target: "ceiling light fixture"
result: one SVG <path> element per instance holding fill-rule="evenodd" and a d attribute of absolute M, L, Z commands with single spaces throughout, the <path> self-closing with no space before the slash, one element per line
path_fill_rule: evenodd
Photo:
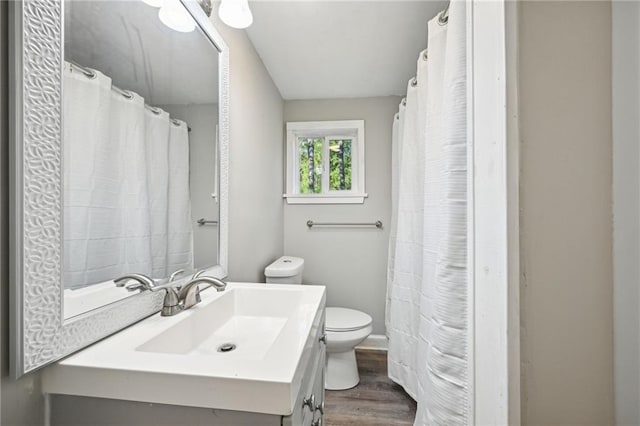
<path fill-rule="evenodd" d="M 195 22 L 189 13 L 179 0 L 164 0 L 162 6 L 159 11 L 158 14 L 160 21 L 168 27 L 179 32 L 192 32 L 196 26 Z"/>
<path fill-rule="evenodd" d="M 249 27 L 253 21 L 252 13 L 249 7 L 248 0 L 222 0 L 218 12 L 220 19 L 227 25 L 234 28 L 241 29 Z"/>
<path fill-rule="evenodd" d="M 162 7 L 163 1 L 164 0 L 142 0 L 144 3 L 150 6 L 158 8 Z"/>

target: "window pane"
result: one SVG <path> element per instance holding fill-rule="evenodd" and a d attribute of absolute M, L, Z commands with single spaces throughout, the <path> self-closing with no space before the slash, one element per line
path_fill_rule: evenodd
<path fill-rule="evenodd" d="M 352 190 L 352 140 L 348 139 L 329 140 L 330 166 L 330 190 L 334 191 L 341 190 Z"/>
<path fill-rule="evenodd" d="M 322 147 L 324 140 L 323 138 L 298 138 L 299 174 L 299 186 L 301 194 L 322 193 L 322 174 L 323 170 L 322 163 Z"/>

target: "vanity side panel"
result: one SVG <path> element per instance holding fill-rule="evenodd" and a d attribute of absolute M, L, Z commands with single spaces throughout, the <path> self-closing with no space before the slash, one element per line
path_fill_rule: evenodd
<path fill-rule="evenodd" d="M 238 426 L 281 426 L 281 416 L 204 408 L 187 407 L 99 398 L 83 397 L 64 395 L 51 395 L 51 426 L 108 426 L 125 425 L 129 426 L 168 425 L 183 425 Z M 166 391 L 171 392 L 171 388 Z M 242 398 L 242 394 L 237 397 Z"/>

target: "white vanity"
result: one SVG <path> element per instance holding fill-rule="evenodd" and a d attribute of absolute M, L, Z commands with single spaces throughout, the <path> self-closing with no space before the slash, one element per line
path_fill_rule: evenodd
<path fill-rule="evenodd" d="M 325 355 L 324 332 L 325 287 L 230 283 L 225 291 L 217 292 L 211 289 L 202 292 L 202 303 L 171 317 L 163 317 L 157 314 L 77 353 L 45 369 L 43 375 L 43 390 L 52 401 L 51 424 L 135 424 L 135 418 L 140 415 L 145 423 L 162 421 L 155 409 L 144 415 L 150 403 L 174 406 L 192 423 L 218 425 L 241 424 L 280 425 L 321 425 L 323 416 Z M 73 404 L 74 410 L 65 410 L 66 404 Z"/>
<path fill-rule="evenodd" d="M 132 1 L 65 2 L 9 2 L 14 30 L 11 68 L 17 83 L 12 95 L 11 161 L 18 166 L 11 172 L 12 204 L 11 266 L 12 296 L 11 371 L 16 378 L 41 368 L 46 404 L 45 423 L 64 425 L 319 425 L 323 423 L 325 348 L 324 325 L 325 287 L 230 283 L 226 287 L 228 240 L 229 50 L 207 15 L 211 10 L 211 0 L 176 0 L 161 2 Z M 204 290 L 200 297 L 195 286 L 209 281 L 219 287 Z M 170 11 L 185 27 L 164 18 Z"/>

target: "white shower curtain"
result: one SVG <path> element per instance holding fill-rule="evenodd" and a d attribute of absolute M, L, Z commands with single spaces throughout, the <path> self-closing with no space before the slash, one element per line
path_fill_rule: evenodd
<path fill-rule="evenodd" d="M 64 127 L 64 279 L 65 287 L 77 287 L 87 283 L 103 281 L 120 273 L 118 243 L 112 236 L 120 235 L 121 217 L 113 215 L 110 206 L 114 204 L 118 193 L 116 169 L 111 166 L 111 159 L 107 157 L 100 161 L 109 150 L 110 140 L 111 79 L 98 72 L 93 80 L 83 74 L 72 70 L 71 65 L 65 62 L 64 77 L 65 98 L 63 115 Z"/>
<path fill-rule="evenodd" d="M 107 281 L 128 273 L 142 273 L 161 279 L 176 269 L 193 269 L 192 231 L 190 217 L 189 178 L 189 151 L 187 125 L 183 122 L 172 123 L 168 114 L 161 110 L 151 111 L 145 107 L 143 98 L 132 92 L 126 97 L 112 89 L 111 79 L 97 71 L 92 79 L 72 65 L 65 63 L 64 78 L 64 240 L 64 287 L 71 288 Z M 180 254 L 170 259 L 170 241 L 171 236 L 178 245 L 174 250 Z"/>
<path fill-rule="evenodd" d="M 189 270 L 193 269 L 193 235 L 191 223 L 191 208 L 189 186 L 189 150 L 188 127 L 183 121 L 173 120 L 170 129 L 170 135 L 169 154 L 170 158 L 169 171 L 169 192 L 168 227 L 168 251 L 167 264 L 170 272 L 182 269 Z"/>
<path fill-rule="evenodd" d="M 137 94 L 130 92 L 131 100 L 119 93 L 112 92 L 110 119 L 111 127 L 110 144 L 107 151 L 96 159 L 103 161 L 105 157 L 109 158 L 109 166 L 115 169 L 117 186 L 113 198 L 118 200 L 112 212 L 114 216 L 120 216 L 122 227 L 112 237 L 118 236 L 118 263 L 123 274 L 134 272 L 150 274 L 152 267 L 151 244 L 151 225 L 150 218 L 145 133 L 144 100 Z"/>
<path fill-rule="evenodd" d="M 168 219 L 169 197 L 169 158 L 170 128 L 169 114 L 161 109 L 153 111 L 146 109 L 145 114 L 145 123 L 148 169 L 147 167 L 150 202 L 151 224 L 151 237 L 152 277 L 156 278 L 167 277 L 170 273 L 167 268 L 168 250 Z"/>
<path fill-rule="evenodd" d="M 443 26 L 437 17 L 430 21 L 428 27 L 428 55 L 421 54 L 418 60 L 417 85 L 408 84 L 405 112 L 398 119 L 394 150 L 398 155 L 398 181 L 392 185 L 398 205 L 393 207 L 389 262 L 387 308 L 387 331 L 389 338 L 389 376 L 404 387 L 418 403 L 415 425 L 461 425 L 467 423 L 468 415 L 467 281 L 466 236 L 467 168 L 465 2 L 451 2 L 448 23 Z"/>

